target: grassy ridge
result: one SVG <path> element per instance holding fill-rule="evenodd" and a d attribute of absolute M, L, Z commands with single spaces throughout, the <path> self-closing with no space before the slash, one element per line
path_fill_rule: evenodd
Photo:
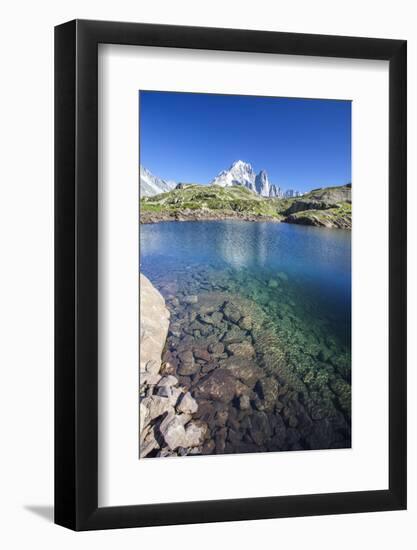
<path fill-rule="evenodd" d="M 289 199 L 269 198 L 261 197 L 244 187 L 236 186 L 223 188 L 215 186 L 206 186 L 194 184 L 189 184 L 177 189 L 151 197 L 143 197 L 140 202 L 141 222 L 153 222 L 168 219 L 220 219 L 224 217 L 236 217 L 244 219 L 268 219 L 290 223 L 294 223 L 350 229 L 351 225 L 351 186 L 345 186 L 317 189 L 301 197 Z"/>
<path fill-rule="evenodd" d="M 223 211 L 246 212 L 256 215 L 275 216 L 279 216 L 274 204 L 257 195 L 244 187 L 235 186 L 226 188 L 211 186 L 205 186 L 192 184 L 180 189 L 175 189 L 169 192 L 151 197 L 146 197 L 141 200 L 141 207 L 143 211 L 162 212 L 169 210 L 210 210 Z"/>

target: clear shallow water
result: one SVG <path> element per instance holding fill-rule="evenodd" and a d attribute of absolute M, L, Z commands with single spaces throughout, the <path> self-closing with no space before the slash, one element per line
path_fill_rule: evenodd
<path fill-rule="evenodd" d="M 315 302 L 318 316 L 322 314 L 331 316 L 336 322 L 334 330 L 340 334 L 350 330 L 351 300 L 351 234 L 347 231 L 276 223 L 215 221 L 211 222 L 167 222 L 141 226 L 141 270 L 151 279 L 169 278 L 169 272 L 174 277 L 176 272 L 204 267 L 216 270 L 232 269 L 238 277 L 241 271 L 257 280 L 268 279 L 278 272 L 284 272 L 301 296 Z M 240 290 L 245 294 L 245 287 Z"/>
<path fill-rule="evenodd" d="M 288 416 L 299 418 L 287 426 L 287 438 L 270 449 L 264 441 L 258 450 L 283 450 L 350 446 L 351 233 L 346 231 L 267 222 L 211 221 L 207 222 L 170 222 L 142 225 L 140 229 L 140 269 L 163 294 L 171 311 L 171 323 L 179 322 L 184 333 L 170 336 L 174 352 L 179 340 L 187 334 L 191 347 L 206 336 L 188 328 L 199 314 L 198 304 L 186 304 L 181 300 L 192 294 L 218 303 L 218 311 L 222 311 L 227 300 L 239 305 L 242 313 L 254 317 L 257 327 L 247 332 L 245 338 L 254 345 L 256 351 L 255 364 L 294 393 L 287 399 L 282 396 Z M 183 382 L 197 385 L 203 373 Z M 227 323 L 217 331 L 231 330 L 236 327 Z M 256 411 L 256 395 L 252 392 L 251 397 Z M 282 415 L 282 411 L 275 410 L 269 414 Z M 247 438 L 252 445 L 254 438 L 249 434 Z M 228 452 L 234 452 L 231 443 Z M 312 429 L 315 437 L 309 436 Z"/>

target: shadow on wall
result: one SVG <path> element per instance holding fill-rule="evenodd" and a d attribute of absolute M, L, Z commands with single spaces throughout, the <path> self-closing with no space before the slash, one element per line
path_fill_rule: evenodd
<path fill-rule="evenodd" d="M 51 523 L 54 521 L 54 507 L 51 505 L 25 505 L 24 509 L 42 518 Z"/>

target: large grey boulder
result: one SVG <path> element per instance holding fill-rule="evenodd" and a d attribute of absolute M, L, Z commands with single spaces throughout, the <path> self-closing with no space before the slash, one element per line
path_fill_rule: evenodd
<path fill-rule="evenodd" d="M 139 415 L 140 457 L 146 456 L 158 446 L 153 430 L 149 426 L 152 421 L 168 412 L 173 410 L 174 400 L 172 395 L 151 395 L 153 387 L 161 381 L 160 369 L 162 352 L 166 341 L 169 323 L 169 313 L 162 296 L 158 291 L 144 275 L 140 273 L 140 394 L 142 398 L 140 402 Z"/>
<path fill-rule="evenodd" d="M 155 436 L 155 428 L 148 425 L 142 433 L 141 449 L 140 456 L 145 457 L 151 452 L 155 449 L 159 449 L 159 444 Z"/>
<path fill-rule="evenodd" d="M 165 442 L 172 452 L 180 447 L 185 448 L 192 448 L 202 445 L 208 430 L 207 424 L 199 420 L 191 420 L 190 422 L 191 415 L 187 414 L 180 414 L 168 413 L 167 417 L 161 422 L 159 429 L 163 437 Z"/>
<path fill-rule="evenodd" d="M 168 333 L 169 321 L 169 312 L 165 304 L 164 298 L 144 275 L 140 273 L 140 372 L 144 379 L 141 378 L 140 383 L 150 378 L 153 382 L 157 379 L 161 364 L 161 357 Z"/>
<path fill-rule="evenodd" d="M 191 416 L 186 414 L 180 415 L 176 414 L 171 410 L 161 423 L 159 429 L 164 439 L 170 450 L 174 450 L 179 447 L 183 447 L 185 442 L 185 430 L 184 425 L 190 420 Z"/>
<path fill-rule="evenodd" d="M 177 406 L 177 410 L 184 413 L 192 414 L 196 412 L 198 408 L 198 405 L 189 392 L 186 392 L 183 396 L 178 405 Z"/>
<path fill-rule="evenodd" d="M 207 424 L 199 420 L 192 420 L 186 425 L 185 436 L 185 443 L 184 447 L 197 447 L 202 445 L 208 430 Z"/>
<path fill-rule="evenodd" d="M 208 430 L 208 425 L 200 420 L 192 420 L 192 416 L 198 411 L 198 403 L 179 382 L 178 378 L 162 367 L 161 359 L 168 332 L 169 322 L 169 313 L 163 298 L 146 277 L 140 274 L 141 297 L 140 306 L 141 318 L 140 335 L 140 457 L 155 456 L 168 456 L 200 453 Z M 207 351 L 207 343 L 203 349 L 192 352 L 188 339 L 184 337 L 178 350 L 178 373 L 190 375 L 200 371 L 200 365 L 195 361 L 194 354 L 200 360 L 212 358 Z M 230 399 L 234 396 L 233 382 L 233 378 L 229 374 L 223 382 L 230 382 L 226 392 L 231 393 Z M 195 303 L 194 296 L 188 298 L 190 303 Z"/>
<path fill-rule="evenodd" d="M 143 398 L 141 401 L 140 411 L 141 417 L 144 413 L 144 425 L 147 425 L 149 422 L 158 417 L 161 416 L 172 408 L 172 403 L 170 398 L 166 396 L 153 395 Z"/>

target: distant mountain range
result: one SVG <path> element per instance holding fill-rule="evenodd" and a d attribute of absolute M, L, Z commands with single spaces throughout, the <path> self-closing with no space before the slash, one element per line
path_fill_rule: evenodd
<path fill-rule="evenodd" d="M 226 170 L 222 171 L 208 184 L 221 187 L 242 186 L 263 197 L 289 198 L 301 196 L 303 194 L 298 191 L 291 189 L 284 191 L 278 186 L 270 182 L 266 170 L 261 170 L 257 175 L 250 164 L 241 160 L 237 160 Z M 152 196 L 169 191 L 176 187 L 176 182 L 164 180 L 154 175 L 142 165 L 140 168 L 140 184 L 141 196 Z"/>
<path fill-rule="evenodd" d="M 177 184 L 173 181 L 165 180 L 154 175 L 147 169 L 141 165 L 140 168 L 140 191 L 141 197 L 148 196 L 154 196 L 161 193 L 167 192 L 175 188 Z"/>

